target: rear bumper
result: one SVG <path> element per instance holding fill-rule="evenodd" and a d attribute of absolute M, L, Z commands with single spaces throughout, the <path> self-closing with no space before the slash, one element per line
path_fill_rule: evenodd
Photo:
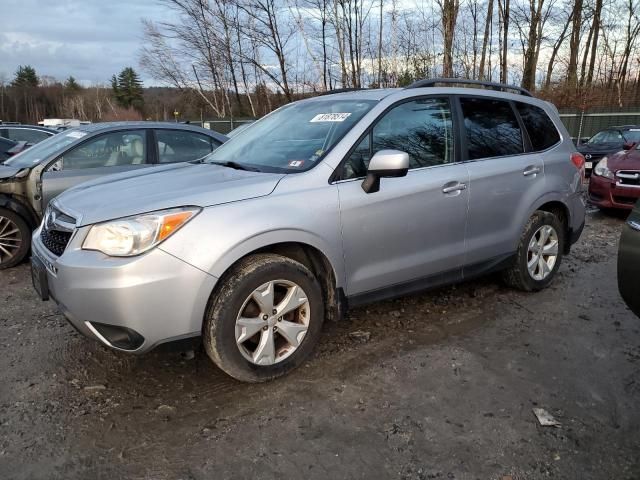
<path fill-rule="evenodd" d="M 577 242 L 581 235 L 585 225 L 586 208 L 584 198 L 580 190 L 571 195 L 567 200 L 570 214 L 568 229 L 569 237 L 569 242 L 566 246 L 566 253 L 568 253 L 570 246 Z"/>
<path fill-rule="evenodd" d="M 33 237 L 33 252 L 47 267 L 47 277 L 50 295 L 58 305 L 71 324 L 85 336 L 96 339 L 109 347 L 134 353 L 144 353 L 159 344 L 201 334 L 201 328 L 209 297 L 216 283 L 216 278 L 156 248 L 145 254 L 136 257 L 122 258 L 111 258 L 100 253 L 73 248 L 73 240 L 61 257 L 55 257 L 43 246 L 37 229 Z M 127 335 L 131 340 L 128 348 Z"/>
<path fill-rule="evenodd" d="M 634 206 L 637 200 L 640 199 L 640 188 L 626 187 L 621 187 L 616 185 L 615 181 L 602 177 L 593 174 L 590 179 L 588 192 L 590 202 L 599 207 L 604 208 L 631 210 Z"/>

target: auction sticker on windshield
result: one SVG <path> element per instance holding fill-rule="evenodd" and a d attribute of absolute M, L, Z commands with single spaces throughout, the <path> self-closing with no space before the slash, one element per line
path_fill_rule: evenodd
<path fill-rule="evenodd" d="M 321 122 L 342 122 L 352 114 L 350 113 L 322 113 L 324 114 L 319 114 L 314 117 L 310 121 L 310 123 Z"/>

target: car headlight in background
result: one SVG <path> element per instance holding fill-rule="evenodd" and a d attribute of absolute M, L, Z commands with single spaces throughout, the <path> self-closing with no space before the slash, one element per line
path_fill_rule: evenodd
<path fill-rule="evenodd" d="M 124 257 L 138 255 L 147 251 L 154 247 L 177 231 L 202 210 L 196 207 L 185 207 L 165 210 L 150 213 L 111 221 L 92 226 L 83 244 L 83 250 L 96 250 L 110 256 Z"/>
<path fill-rule="evenodd" d="M 594 170 L 594 173 L 597 175 L 614 180 L 614 175 L 612 171 L 608 167 L 607 157 L 605 156 L 599 161 Z"/>

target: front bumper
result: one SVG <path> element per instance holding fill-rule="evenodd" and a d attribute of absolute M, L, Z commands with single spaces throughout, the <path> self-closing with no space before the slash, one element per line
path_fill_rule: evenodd
<path fill-rule="evenodd" d="M 41 242 L 39 229 L 33 234 L 32 253 L 45 264 L 50 297 L 57 303 L 68 320 L 76 329 L 88 337 L 97 339 L 109 347 L 134 353 L 144 353 L 161 343 L 199 335 L 209 297 L 218 279 L 157 248 L 137 257 L 121 258 L 109 257 L 99 252 L 81 250 L 81 243 L 84 238 L 80 229 L 72 239 L 64 253 L 56 258 Z M 130 331 L 142 337 L 133 348 L 119 348 L 118 342 L 110 341 L 109 333 Z"/>
<path fill-rule="evenodd" d="M 637 200 L 640 199 L 640 188 L 617 186 L 615 180 L 611 180 L 607 178 L 596 175 L 592 175 L 590 179 L 588 193 L 589 191 L 589 201 L 598 207 L 605 208 L 632 210 Z"/>

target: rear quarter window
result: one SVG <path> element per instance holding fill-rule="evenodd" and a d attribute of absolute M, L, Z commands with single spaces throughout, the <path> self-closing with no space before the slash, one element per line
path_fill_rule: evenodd
<path fill-rule="evenodd" d="M 523 123 L 526 129 L 534 151 L 539 151 L 544 150 L 556 144 L 560 141 L 560 136 L 557 129 L 552 121 L 544 110 L 536 106 L 520 102 L 516 102 L 516 107 L 519 113 Z"/>

